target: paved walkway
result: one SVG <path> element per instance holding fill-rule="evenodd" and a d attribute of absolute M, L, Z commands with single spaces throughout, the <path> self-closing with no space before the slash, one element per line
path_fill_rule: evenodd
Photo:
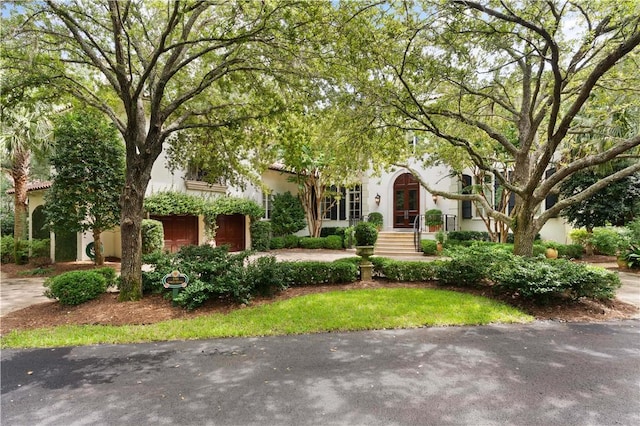
<path fill-rule="evenodd" d="M 0 317 L 11 312 L 34 304 L 46 302 L 50 300 L 43 295 L 43 285 L 45 278 L 41 277 L 32 277 L 8 278 L 6 274 L 0 271 Z M 341 258 L 355 256 L 355 250 L 337 251 L 326 250 L 308 251 L 286 250 L 277 250 L 269 253 L 276 256 L 279 261 L 297 261 L 312 260 L 331 261 Z M 631 273 L 618 271 L 620 277 L 623 284 L 622 288 L 617 292 L 617 298 L 640 308 L 640 275 Z M 418 255 L 406 257 L 397 257 L 401 260 L 416 260 L 429 261 L 434 259 Z M 609 268 L 617 268 L 616 264 L 599 264 L 598 266 Z M 635 316 L 640 319 L 640 313 Z"/>

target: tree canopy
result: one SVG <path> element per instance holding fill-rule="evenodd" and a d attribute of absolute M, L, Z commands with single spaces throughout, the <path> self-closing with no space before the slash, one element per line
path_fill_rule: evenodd
<path fill-rule="evenodd" d="M 124 146 L 114 126 L 101 114 L 85 111 L 75 111 L 64 114 L 57 120 L 54 132 L 55 150 L 51 158 L 51 164 L 55 169 L 52 187 L 45 194 L 47 219 L 55 231 L 81 231 L 92 230 L 94 239 L 95 263 L 101 265 L 104 260 L 100 236 L 101 232 L 112 228 L 120 222 L 120 195 L 124 181 Z"/>
<path fill-rule="evenodd" d="M 571 204 L 587 198 L 608 185 L 640 170 L 640 163 L 636 162 L 601 179 L 579 193 L 564 199 L 538 215 L 539 208 L 547 196 L 557 191 L 560 183 L 576 172 L 634 152 L 640 144 L 640 135 L 636 133 L 622 137 L 610 137 L 602 150 L 590 150 L 577 157 L 562 156 L 579 142 L 579 136 L 611 125 L 608 118 L 637 104 L 640 76 L 637 72 L 640 40 L 640 4 L 633 2 L 597 2 L 577 3 L 566 1 L 485 2 L 465 1 L 437 2 L 425 1 L 418 3 L 393 2 L 375 7 L 352 4 L 344 4 L 344 13 L 351 17 L 343 30 L 345 45 L 350 54 L 348 66 L 355 99 L 383 140 L 404 142 L 400 136 L 412 132 L 421 142 L 418 153 L 428 162 L 442 162 L 459 171 L 471 166 L 493 177 L 501 187 L 515 195 L 515 205 L 510 214 L 498 210 L 495 204 L 478 193 L 467 194 L 434 190 L 414 169 L 414 174 L 431 193 L 449 198 L 477 202 L 493 220 L 505 222 L 514 230 L 516 253 L 531 255 L 534 236 L 546 221 Z M 393 158 L 392 162 L 408 167 L 407 159 Z"/>

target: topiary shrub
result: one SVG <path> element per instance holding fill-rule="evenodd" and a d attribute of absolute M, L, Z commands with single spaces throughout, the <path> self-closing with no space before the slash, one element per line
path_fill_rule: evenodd
<path fill-rule="evenodd" d="M 141 224 L 142 246 L 142 254 L 148 254 L 157 251 L 161 251 L 164 246 L 164 231 L 162 222 L 151 219 L 143 219 Z"/>
<path fill-rule="evenodd" d="M 331 235 L 324 238 L 324 241 L 323 248 L 331 250 L 341 250 L 343 247 L 343 240 L 341 236 L 337 235 Z"/>
<path fill-rule="evenodd" d="M 324 238 L 314 237 L 304 237 L 300 239 L 299 244 L 301 248 L 310 249 L 320 249 L 324 247 Z"/>
<path fill-rule="evenodd" d="M 379 212 L 373 212 L 368 215 L 368 222 L 372 224 L 377 228 L 375 229 L 382 229 L 383 225 L 383 215 Z"/>
<path fill-rule="evenodd" d="M 356 242 L 356 246 L 374 246 L 377 240 L 378 236 L 378 232 L 376 228 L 372 223 L 368 222 L 361 222 L 356 225 L 354 233 L 355 238 Z"/>
<path fill-rule="evenodd" d="M 270 241 L 269 246 L 271 250 L 275 250 L 284 248 L 285 246 L 285 241 L 284 237 L 272 237 Z"/>
<path fill-rule="evenodd" d="M 270 219 L 272 224 L 272 230 L 274 235 L 281 236 L 292 234 L 302 229 L 306 226 L 306 222 L 304 210 L 301 202 L 298 197 L 294 196 L 288 191 L 286 193 L 274 195 L 272 202 L 272 207 Z"/>
<path fill-rule="evenodd" d="M 256 221 L 251 223 L 250 227 L 251 237 L 251 246 L 253 250 L 260 251 L 268 251 L 270 248 L 270 244 L 272 225 L 269 221 Z"/>
<path fill-rule="evenodd" d="M 284 246 L 287 248 L 297 248 L 299 245 L 300 238 L 298 236 L 294 235 L 286 235 L 284 238 Z"/>
<path fill-rule="evenodd" d="M 421 243 L 422 252 L 426 255 L 430 256 L 438 254 L 437 253 L 437 242 L 434 240 L 422 240 Z"/>
<path fill-rule="evenodd" d="M 107 288 L 107 280 L 102 274 L 94 271 L 72 271 L 47 279 L 44 284 L 47 289 L 44 294 L 47 297 L 58 300 L 61 304 L 68 305 L 77 305 L 96 298 L 101 294 L 105 292 Z"/>

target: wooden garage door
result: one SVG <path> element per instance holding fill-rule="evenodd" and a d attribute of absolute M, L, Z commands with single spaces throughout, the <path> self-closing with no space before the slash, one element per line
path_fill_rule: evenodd
<path fill-rule="evenodd" d="M 226 244 L 230 246 L 230 251 L 241 251 L 245 249 L 245 216 L 240 214 L 236 214 L 232 215 L 218 215 L 216 221 L 217 226 L 216 233 L 216 245 L 218 246 Z"/>
<path fill-rule="evenodd" d="M 178 251 L 181 246 L 188 245 L 198 245 L 198 218 L 195 216 L 180 216 L 174 215 L 172 216 L 151 216 L 152 219 L 162 222 L 164 230 L 164 249 L 173 253 Z"/>

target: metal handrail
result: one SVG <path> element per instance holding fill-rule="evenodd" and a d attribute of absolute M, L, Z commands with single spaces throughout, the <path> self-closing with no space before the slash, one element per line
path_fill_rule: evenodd
<path fill-rule="evenodd" d="M 424 215 L 417 215 L 414 219 L 413 225 L 414 241 L 414 247 L 417 253 L 421 251 L 421 235 L 423 227 L 424 221 Z"/>

